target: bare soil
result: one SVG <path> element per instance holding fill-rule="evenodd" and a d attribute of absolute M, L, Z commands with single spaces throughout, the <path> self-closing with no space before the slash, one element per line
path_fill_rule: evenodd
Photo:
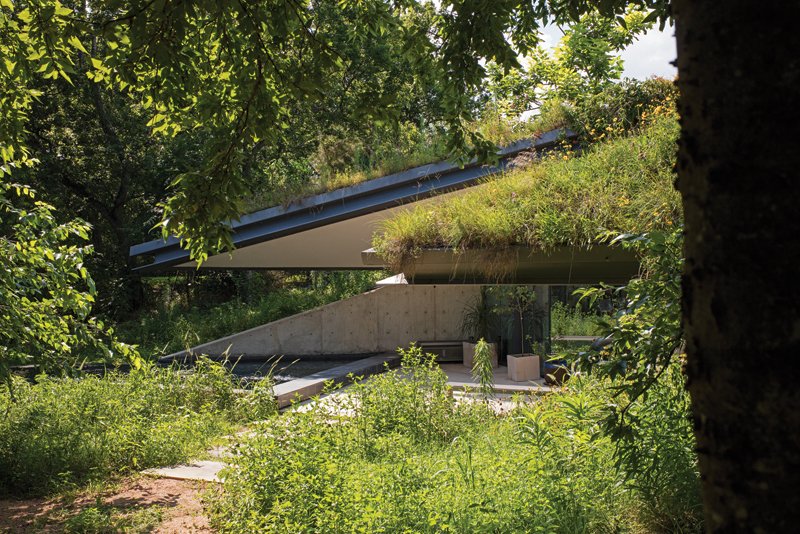
<path fill-rule="evenodd" d="M 0 499 L 0 534 L 61 533 L 68 521 L 86 508 L 100 505 L 113 512 L 115 517 L 124 519 L 126 515 L 146 509 L 159 508 L 163 519 L 159 525 L 148 531 L 154 534 L 211 534 L 216 532 L 210 525 L 209 517 L 205 514 L 204 499 L 212 499 L 217 485 L 211 483 L 155 478 L 124 479 L 118 487 L 98 493 L 85 493 L 73 498 L 15 500 L 11 499 Z M 125 532 L 122 528 L 112 528 L 108 532 Z"/>

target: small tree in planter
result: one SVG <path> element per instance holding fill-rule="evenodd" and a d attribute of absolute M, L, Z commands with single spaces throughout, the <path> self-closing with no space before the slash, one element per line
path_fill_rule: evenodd
<path fill-rule="evenodd" d="M 497 308 L 495 312 L 512 312 L 518 314 L 520 318 L 520 329 L 522 340 L 522 354 L 508 354 L 508 375 L 511 380 L 520 381 L 536 380 L 540 378 L 540 356 L 532 353 L 524 353 L 525 343 L 531 336 L 525 334 L 524 313 L 534 309 L 537 294 L 526 286 L 503 286 L 498 288 L 493 288 L 495 295 L 507 304 Z"/>
<path fill-rule="evenodd" d="M 463 365 L 472 368 L 474 361 L 476 342 L 483 340 L 487 342 L 491 357 L 492 367 L 498 367 L 497 352 L 497 343 L 488 343 L 489 333 L 500 326 L 500 321 L 496 311 L 488 308 L 486 297 L 486 288 L 482 286 L 479 294 L 472 298 L 464 308 L 460 328 L 462 336 L 468 340 L 463 343 Z"/>

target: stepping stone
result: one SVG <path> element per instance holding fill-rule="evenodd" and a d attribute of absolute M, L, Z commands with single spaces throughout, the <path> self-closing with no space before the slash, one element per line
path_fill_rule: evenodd
<path fill-rule="evenodd" d="M 159 477 L 181 480 L 198 480 L 221 483 L 217 475 L 227 465 L 225 463 L 216 461 L 195 461 L 190 463 L 166 468 L 148 469 L 141 473 Z"/>

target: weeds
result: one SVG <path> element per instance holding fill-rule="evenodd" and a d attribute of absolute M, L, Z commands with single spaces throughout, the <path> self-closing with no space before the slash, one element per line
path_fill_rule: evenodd
<path fill-rule="evenodd" d="M 575 376 L 569 387 L 539 399 L 505 418 L 492 415 L 481 402 L 455 402 L 440 382 L 439 371 L 417 348 L 405 353 L 403 368 L 357 384 L 347 392 L 327 398 L 305 413 L 296 413 L 260 425 L 240 444 L 238 466 L 228 472 L 222 497 L 214 503 L 215 524 L 227 532 L 386 532 L 476 533 L 481 532 L 629 532 L 633 533 L 702 532 L 702 518 L 686 511 L 697 510 L 699 481 L 693 456 L 667 452 L 692 443 L 691 431 L 684 426 L 675 427 L 681 436 L 666 437 L 672 425 L 669 413 L 688 415 L 688 405 L 675 405 L 665 411 L 659 401 L 677 394 L 686 396 L 678 382 L 663 385 L 664 390 L 654 391 L 644 427 L 662 446 L 641 452 L 644 463 L 653 468 L 652 475 L 640 477 L 641 470 L 617 467 L 614 442 L 597 434 L 601 406 L 612 400 L 608 382 Z M 670 525 L 662 520 L 674 512 L 681 520 Z M 652 499 L 670 487 L 665 499 Z"/>
<path fill-rule="evenodd" d="M 0 494 L 26 495 L 60 491 L 114 474 L 187 461 L 207 448 L 218 437 L 230 433 L 238 422 L 275 412 L 272 397 L 260 397 L 261 402 L 240 400 L 234 393 L 235 384 L 221 365 L 201 359 L 196 371 L 188 374 L 176 369 L 143 368 L 128 375 L 109 373 L 105 377 L 85 376 L 79 379 L 51 379 L 41 376 L 34 385 L 18 379 L 16 386 L 16 402 L 12 402 L 7 390 L 0 391 L 0 410 L 4 415 L 0 420 Z"/>
<path fill-rule="evenodd" d="M 504 174 L 463 195 L 448 198 L 431 206 L 418 206 L 385 219 L 372 244 L 394 271 L 407 267 L 424 249 L 448 247 L 456 251 L 479 250 L 485 258 L 501 257 L 521 245 L 536 250 L 548 250 L 558 246 L 586 247 L 606 241 L 611 233 L 662 230 L 677 227 L 682 219 L 680 196 L 674 188 L 672 171 L 679 127 L 675 116 L 661 114 L 650 118 L 643 129 L 632 137 L 619 137 L 598 146 L 583 157 L 577 157 L 571 152 L 553 153 L 537 164 Z"/>

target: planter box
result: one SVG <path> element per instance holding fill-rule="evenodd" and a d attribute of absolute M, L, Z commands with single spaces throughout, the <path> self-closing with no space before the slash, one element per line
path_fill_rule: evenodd
<path fill-rule="evenodd" d="M 463 342 L 463 365 L 471 369 L 473 368 L 476 343 Z M 497 343 L 490 343 L 489 345 L 491 352 L 491 360 L 493 369 L 498 367 Z"/>
<path fill-rule="evenodd" d="M 508 375 L 509 379 L 517 382 L 537 380 L 541 378 L 540 371 L 540 356 L 533 354 L 520 354 L 516 355 L 508 355 Z"/>

